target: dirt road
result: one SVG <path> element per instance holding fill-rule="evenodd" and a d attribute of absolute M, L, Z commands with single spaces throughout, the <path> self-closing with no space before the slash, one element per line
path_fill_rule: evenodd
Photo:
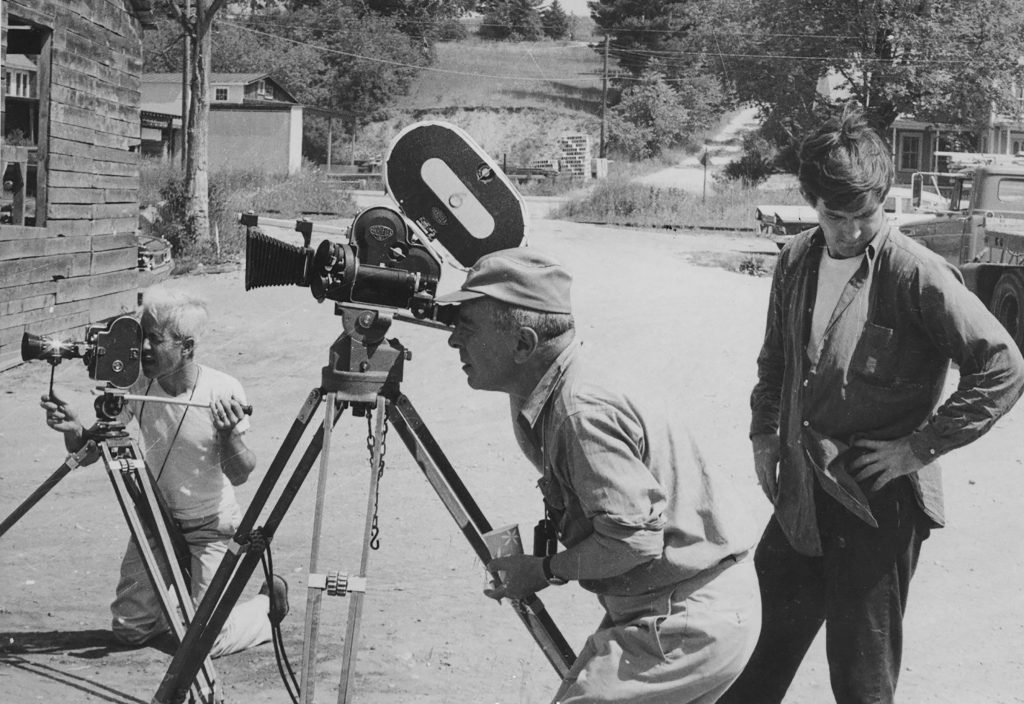
<path fill-rule="evenodd" d="M 769 510 L 753 480 L 746 434 L 748 400 L 770 281 L 692 264 L 692 256 L 714 242 L 689 235 L 596 228 L 535 219 L 531 242 L 561 258 L 576 274 L 574 293 L 580 337 L 636 379 L 637 387 L 659 387 L 685 408 L 708 461 L 733 480 L 760 522 Z M 400 442 L 390 436 L 380 495 L 381 548 L 371 556 L 370 587 L 364 610 L 354 701 L 369 704 L 388 702 L 529 704 L 547 702 L 556 685 L 555 675 L 510 610 L 482 597 L 483 569 Z M 902 701 L 959 704 L 1024 703 L 1024 569 L 1020 499 L 1024 494 L 1021 442 L 1024 414 L 1019 407 L 981 440 L 945 459 L 950 527 L 928 539 L 912 590 L 901 689 Z M 166 668 L 169 656 L 153 649 L 117 650 L 108 641 L 108 608 L 127 531 L 101 466 L 78 469 L 0 540 L 0 698 L 5 702 L 149 702 Z M 329 305 L 317 305 L 304 288 L 273 288 L 244 293 L 240 271 L 175 280 L 210 299 L 215 325 L 199 347 L 199 359 L 240 377 L 256 409 L 249 439 L 262 465 L 240 496 L 245 506 L 308 391 L 318 384 L 328 347 L 341 328 Z M 514 445 L 503 396 L 469 391 L 444 333 L 399 323 L 391 332 L 413 351 L 404 387 L 493 525 L 520 523 L 527 533 L 541 511 L 536 479 Z M 48 366 L 35 362 L 0 375 L 0 515 L 5 515 L 64 460 L 60 438 L 45 427 L 37 399 L 46 390 Z M 358 561 L 369 475 L 364 419 L 344 417 L 334 438 L 322 559 L 325 568 L 351 572 Z M 310 476 L 272 544 L 275 566 L 290 582 L 292 609 L 283 629 L 292 664 L 300 661 L 314 478 Z M 269 645 L 217 661 L 227 703 L 287 702 Z M 347 604 L 341 598 L 325 600 L 318 660 L 317 701 L 335 701 Z M 577 649 L 601 616 L 592 596 L 570 585 L 541 593 L 557 622 Z M 810 654 L 786 702 L 804 704 L 831 701 L 820 641 Z M 91 384 L 78 361 L 57 367 L 57 387 L 88 412 Z M 462 277 L 449 275 L 442 288 L 455 288 Z"/>

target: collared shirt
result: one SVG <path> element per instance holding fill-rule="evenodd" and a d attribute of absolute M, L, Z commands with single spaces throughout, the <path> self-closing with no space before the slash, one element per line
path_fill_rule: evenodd
<path fill-rule="evenodd" d="M 940 473 L 936 458 L 979 437 L 1016 402 L 1024 388 L 1024 360 L 1009 334 L 964 285 L 958 271 L 943 259 L 889 226 L 868 247 L 864 261 L 845 287 L 826 328 L 818 361 L 812 364 L 806 353 L 819 263 L 825 240 L 819 227 L 799 235 L 780 254 L 773 281 L 764 343 L 758 358 L 758 381 L 751 395 L 751 435 L 780 432 L 781 452 L 775 514 L 794 548 L 807 555 L 821 554 L 813 494 L 815 475 L 826 492 L 868 523 L 875 524 L 863 491 L 851 477 L 848 464 L 858 452 L 849 446 L 859 438 L 890 440 L 909 435 L 914 455 L 929 464 L 910 477 L 923 510 L 936 527 L 944 523 Z M 950 359 L 960 367 L 958 389 L 939 406 Z"/>
<path fill-rule="evenodd" d="M 600 595 L 640 595 L 688 579 L 726 559 L 748 551 L 756 536 L 746 510 L 733 498 L 726 482 L 705 464 L 685 428 L 650 406 L 642 409 L 627 396 L 606 386 L 584 363 L 578 342 L 561 353 L 526 400 L 512 398 L 513 427 L 521 449 L 543 475 L 539 482 L 549 516 L 555 521 L 560 541 L 569 548 L 593 536 L 612 559 L 628 550 L 640 564 L 621 575 L 601 580 L 581 580 L 581 586 Z"/>

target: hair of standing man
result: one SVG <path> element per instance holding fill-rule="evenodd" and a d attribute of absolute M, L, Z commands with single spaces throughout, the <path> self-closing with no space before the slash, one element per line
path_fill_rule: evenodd
<path fill-rule="evenodd" d="M 179 289 L 174 289 L 159 284 L 147 288 L 143 293 L 141 316 L 149 315 L 157 324 L 167 329 L 178 340 L 190 339 L 198 340 L 205 330 L 209 316 L 207 304 L 204 299 Z"/>
<path fill-rule="evenodd" d="M 821 199 L 829 209 L 855 212 L 866 206 L 870 195 L 874 195 L 881 204 L 895 181 L 895 169 L 890 147 L 874 128 L 869 125 L 861 108 L 854 103 L 848 103 L 840 115 L 825 121 L 802 142 L 799 152 L 800 165 L 798 174 L 801 190 L 807 200 L 814 206 Z"/>

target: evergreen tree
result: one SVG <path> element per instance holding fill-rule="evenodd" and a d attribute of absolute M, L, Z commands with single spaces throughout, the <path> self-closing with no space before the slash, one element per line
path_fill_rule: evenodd
<path fill-rule="evenodd" d="M 565 39 L 570 33 L 570 19 L 560 4 L 559 0 L 553 0 L 552 4 L 541 12 L 541 19 L 544 35 L 552 39 Z"/>
<path fill-rule="evenodd" d="M 515 41 L 536 41 L 544 36 L 539 8 L 544 0 L 485 0 L 478 5 L 483 14 L 483 19 L 479 32 L 480 36 L 493 39 L 507 39 Z"/>

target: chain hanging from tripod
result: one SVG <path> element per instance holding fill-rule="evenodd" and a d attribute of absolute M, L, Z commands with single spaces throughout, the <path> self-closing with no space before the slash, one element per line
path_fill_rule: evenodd
<path fill-rule="evenodd" d="M 372 416 L 372 410 L 368 409 L 366 413 L 368 433 L 367 438 L 367 447 L 369 454 L 370 471 L 377 471 L 377 481 L 375 485 L 374 508 L 371 522 L 370 547 L 374 550 L 378 550 L 380 546 L 378 517 L 380 484 L 385 468 L 386 440 L 388 429 L 387 407 L 385 407 L 379 451 L 379 458 L 376 466 L 374 466 L 374 450 L 376 441 L 373 429 Z"/>

